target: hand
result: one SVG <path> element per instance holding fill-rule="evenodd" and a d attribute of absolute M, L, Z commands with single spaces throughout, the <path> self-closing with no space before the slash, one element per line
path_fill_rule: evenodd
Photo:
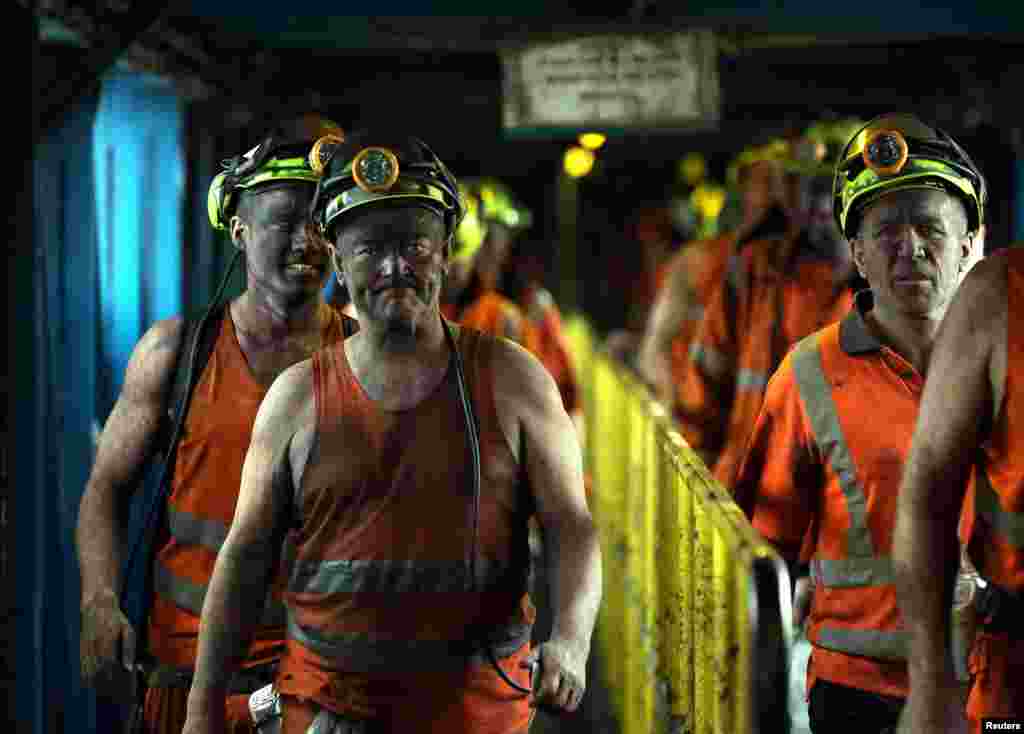
<path fill-rule="evenodd" d="M 190 691 L 188 697 L 186 721 L 180 734 L 225 734 L 227 730 L 227 717 L 226 694 L 223 689 L 211 690 L 202 690 L 194 686 Z"/>
<path fill-rule="evenodd" d="M 653 350 L 642 350 L 637 365 L 641 375 L 653 389 L 659 398 L 666 406 L 671 407 L 674 401 L 674 381 L 671 362 L 665 355 Z"/>
<path fill-rule="evenodd" d="M 133 628 L 120 608 L 116 595 L 109 589 L 84 600 L 81 611 L 80 656 L 81 674 L 84 681 L 106 697 L 128 703 L 134 698 L 135 686 L 134 672 L 136 636 Z"/>
<path fill-rule="evenodd" d="M 583 697 L 586 687 L 586 668 L 587 652 L 564 640 L 552 639 L 536 648 L 519 665 L 525 669 L 539 663 L 539 668 L 533 682 L 533 693 L 530 705 L 558 713 L 575 711 Z"/>
<path fill-rule="evenodd" d="M 965 713 L 965 686 L 956 680 L 952 671 L 947 671 L 941 674 L 919 675 L 911 674 L 910 694 L 902 711 L 897 729 L 897 734 L 909 734 L 919 732 L 942 732 L 950 734 L 967 734 L 969 728 Z"/>
<path fill-rule="evenodd" d="M 639 346 L 640 336 L 633 332 L 623 329 L 619 329 L 611 332 L 606 339 L 605 346 L 608 352 L 617 359 L 627 365 L 632 365 L 635 353 Z"/>
<path fill-rule="evenodd" d="M 802 629 L 807 618 L 810 608 L 814 593 L 814 583 L 812 578 L 808 576 L 802 576 L 797 579 L 795 585 L 792 607 L 793 611 L 793 625 L 798 630 Z"/>

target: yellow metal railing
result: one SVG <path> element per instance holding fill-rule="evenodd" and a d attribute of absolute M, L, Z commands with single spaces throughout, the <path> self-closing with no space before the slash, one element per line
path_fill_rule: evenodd
<path fill-rule="evenodd" d="M 604 565 L 604 595 L 595 638 L 605 665 L 603 673 L 623 734 L 675 733 L 714 734 L 785 731 L 790 608 L 788 577 L 780 557 L 757 534 L 727 493 L 683 440 L 662 406 L 630 371 L 595 348 L 594 338 L 584 319 L 571 318 L 565 322 L 584 397 L 585 424 L 584 456 L 592 487 L 591 508 L 600 532 Z"/>

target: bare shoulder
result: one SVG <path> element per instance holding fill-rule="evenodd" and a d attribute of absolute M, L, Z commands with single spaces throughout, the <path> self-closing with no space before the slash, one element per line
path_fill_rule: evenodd
<path fill-rule="evenodd" d="M 126 370 L 123 391 L 126 397 L 131 400 L 161 399 L 169 386 L 177 361 L 185 331 L 185 321 L 183 317 L 178 316 L 157 322 L 147 330 L 135 346 Z"/>
<path fill-rule="evenodd" d="M 293 435 L 308 419 L 308 412 L 314 405 L 312 359 L 306 359 L 287 368 L 272 383 L 258 411 L 254 431 L 266 435 Z"/>
<path fill-rule="evenodd" d="M 559 396 L 557 385 L 550 374 L 537 357 L 521 346 L 507 339 L 495 339 L 493 343 L 493 369 L 496 398 L 507 398 L 528 404 L 542 404 L 553 396 Z"/>
<path fill-rule="evenodd" d="M 943 331 L 959 335 L 972 334 L 976 336 L 996 337 L 1004 334 L 1007 315 L 1007 279 L 1009 264 L 1006 253 L 995 253 L 976 264 L 969 272 L 959 287 L 944 321 Z"/>

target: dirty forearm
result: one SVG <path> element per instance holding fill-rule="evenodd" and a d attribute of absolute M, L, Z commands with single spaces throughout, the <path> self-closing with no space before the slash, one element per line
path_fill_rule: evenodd
<path fill-rule="evenodd" d="M 119 507 L 117 491 L 112 487 L 90 483 L 87 487 L 81 502 L 76 533 L 76 541 L 81 577 L 82 600 L 84 604 L 101 593 L 119 594 L 122 538 L 120 529 L 125 523 L 124 508 Z"/>
<path fill-rule="evenodd" d="M 581 650 L 585 651 L 589 649 L 590 640 L 602 596 L 602 578 L 601 557 L 597 530 L 588 518 L 562 528 L 545 528 L 545 544 L 548 566 L 552 571 L 553 622 L 552 638 L 571 641 Z"/>
<path fill-rule="evenodd" d="M 260 548 L 237 549 L 225 546 L 218 556 L 203 608 L 200 625 L 197 664 L 192 690 L 201 696 L 205 692 L 224 691 L 229 679 L 247 653 L 259 616 L 253 610 L 262 610 L 268 594 L 271 571 L 275 566 L 277 559 L 269 544 L 261 544 Z"/>

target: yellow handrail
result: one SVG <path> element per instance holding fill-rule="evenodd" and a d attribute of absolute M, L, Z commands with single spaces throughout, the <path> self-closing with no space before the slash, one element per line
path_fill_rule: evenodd
<path fill-rule="evenodd" d="M 730 496 L 687 445 L 664 408 L 629 370 L 596 347 L 593 333 L 584 318 L 570 317 L 565 324 L 584 398 L 585 464 L 592 485 L 591 506 L 602 542 L 605 585 L 596 638 L 605 666 L 604 674 L 623 734 L 682 732 L 725 734 L 768 731 L 762 712 L 780 701 L 784 710 L 787 684 L 785 658 L 789 640 L 789 582 L 781 558 L 754 530 Z M 765 650 L 771 650 L 772 660 L 764 660 Z"/>

